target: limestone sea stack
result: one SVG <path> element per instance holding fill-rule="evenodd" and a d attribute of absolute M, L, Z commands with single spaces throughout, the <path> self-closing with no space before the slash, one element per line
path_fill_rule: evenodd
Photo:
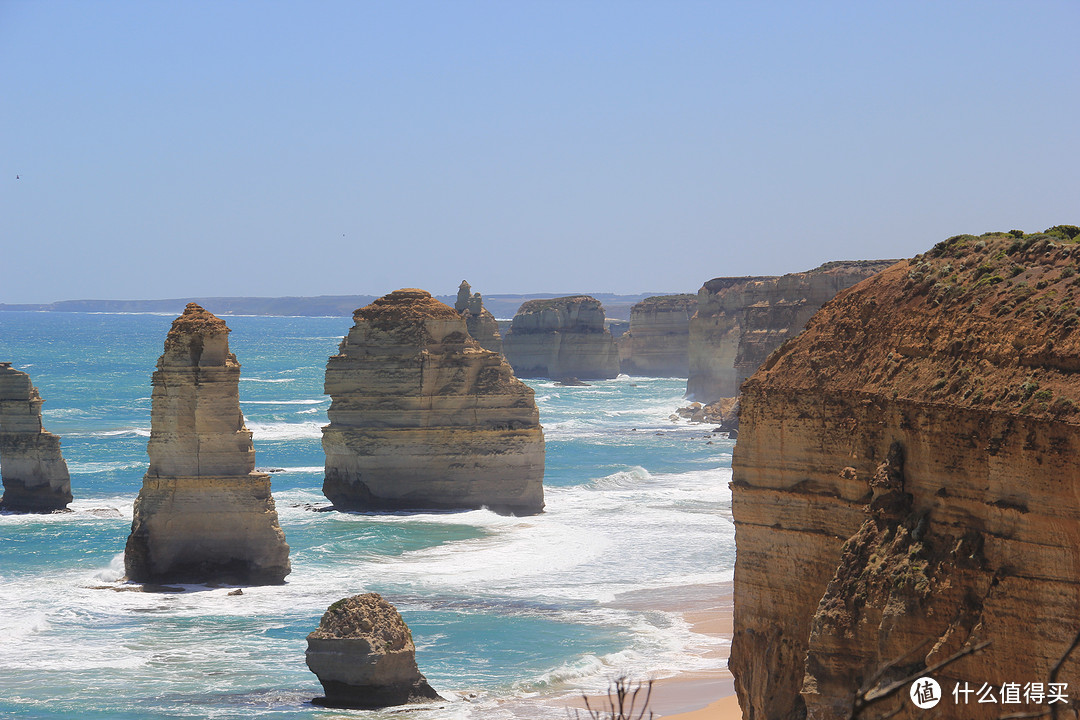
<path fill-rule="evenodd" d="M 612 336 L 605 326 L 604 310 L 600 302 L 589 296 L 582 295 L 539 300 L 529 300 L 522 304 L 515 315 L 510 330 L 503 339 L 504 354 L 518 377 L 577 378 L 583 380 L 615 378 L 619 372 L 619 357 Z"/>
<path fill-rule="evenodd" d="M 337 508 L 358 510 L 487 507 L 495 511 L 522 514 L 538 513 L 543 509 L 544 439 L 532 390 L 516 378 L 501 354 L 486 350 L 468 335 L 464 317 L 423 290 L 402 288 L 354 312 L 355 323 L 326 367 L 325 392 L 331 396 L 330 424 L 322 429 L 326 460 L 324 493 Z"/>
<path fill-rule="evenodd" d="M 657 377 L 689 377 L 689 358 L 688 351 L 690 319 L 696 311 L 698 296 L 691 294 L 648 297 L 631 308 L 630 329 L 615 341 L 619 350 L 621 372 L 631 375 L 639 375 Z"/>
<path fill-rule="evenodd" d="M 42 399 L 27 373 L 14 369 L 10 362 L 0 362 L 0 469 L 4 490 L 0 503 L 0 510 L 19 512 L 50 512 L 65 509 L 72 500 L 69 471 L 61 453 L 59 437 L 42 429 L 41 413 Z"/>
<path fill-rule="evenodd" d="M 254 472 L 255 457 L 251 433 L 245 426 L 238 395 L 240 365 L 228 346 L 228 328 L 223 321 L 194 303 L 189 303 L 182 315 L 173 322 L 152 380 L 151 437 L 148 443 L 150 464 L 134 507 L 134 517 L 124 556 L 128 579 L 137 582 L 230 582 L 244 584 L 281 584 L 290 570 L 289 549 L 278 521 L 268 475 Z"/>
<path fill-rule="evenodd" d="M 1005 684 L 1041 684 L 1044 690 L 1080 628 L 1080 404 L 1080 228 L 1060 225 L 1045 232 L 955 236 L 835 297 L 816 314 L 803 333 L 775 353 L 742 388 L 741 428 L 734 454 L 732 491 L 737 551 L 734 580 L 734 637 L 729 664 L 746 718 L 849 718 L 860 685 L 893 683 L 987 640 L 991 645 L 932 673 L 942 690 L 943 717 L 985 718 L 1045 712 L 1047 703 L 1000 704 Z M 898 697 L 874 706 L 863 717 L 922 717 L 904 689 Z M 950 692 L 957 685 L 977 690 L 986 684 L 996 700 L 957 707 Z M 1069 708 L 1076 704 L 1080 665 L 1075 656 L 1063 664 L 1056 682 L 1068 684 Z"/>
<path fill-rule="evenodd" d="M 499 353 L 503 351 L 502 340 L 495 317 L 483 306 L 481 293 L 471 293 L 471 287 L 468 282 L 462 281 L 459 287 L 454 309 L 465 318 L 468 331 L 471 337 L 484 349 Z"/>
<path fill-rule="evenodd" d="M 730 277 L 716 278 L 705 283 L 698 293 L 697 310 L 689 324 L 687 397 L 705 403 L 738 396 L 741 383 L 756 371 L 762 362 L 786 340 L 798 334 L 816 311 L 837 293 L 894 264 L 895 260 L 877 261 L 840 261 L 827 263 L 813 270 L 776 277 Z"/>
<path fill-rule="evenodd" d="M 419 671 L 415 658 L 415 647 L 411 633 L 397 609 L 377 593 L 367 593 L 336 601 L 324 613 L 318 628 L 307 636 L 306 662 L 310 670 L 317 675 L 326 695 L 315 700 L 316 704 L 337 708 L 371 709 L 411 703 L 442 700 Z"/>

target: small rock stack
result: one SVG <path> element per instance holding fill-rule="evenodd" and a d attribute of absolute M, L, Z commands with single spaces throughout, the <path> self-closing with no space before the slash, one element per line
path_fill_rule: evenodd
<path fill-rule="evenodd" d="M 457 294 L 455 305 L 455 310 L 465 318 L 469 334 L 482 347 L 493 352 L 502 353 L 502 340 L 495 317 L 482 305 L 482 297 L 480 293 L 471 293 L 471 287 L 468 282 L 462 281 Z"/>
<path fill-rule="evenodd" d="M 339 708 L 378 708 L 417 702 L 442 700 L 418 670 L 411 632 L 395 607 L 376 593 L 368 593 L 344 599 L 332 604 L 323 616 L 318 628 L 307 636 L 306 662 L 309 668 L 319 679 L 327 696 L 315 699 L 316 704 Z"/>
<path fill-rule="evenodd" d="M 228 346 L 228 326 L 220 319 L 192 302 L 173 324 L 153 376 L 151 435 L 148 445 L 150 465 L 134 507 L 134 517 L 125 552 L 125 566 L 129 580 L 140 582 L 231 582 L 249 584 L 279 584 L 290 571 L 289 549 L 278 521 L 268 475 L 253 472 L 255 459 L 251 433 L 246 427 L 239 407 L 238 386 L 240 366 Z"/>
<path fill-rule="evenodd" d="M 36 387 L 32 385 L 29 375 L 13 368 L 10 362 L 0 362 L 0 471 L 4 488 L 3 496 L 0 500 L 0 509 L 18 512 L 50 512 L 65 509 L 72 499 L 69 471 L 60 451 L 60 438 L 42 429 L 41 414 L 42 399 Z"/>

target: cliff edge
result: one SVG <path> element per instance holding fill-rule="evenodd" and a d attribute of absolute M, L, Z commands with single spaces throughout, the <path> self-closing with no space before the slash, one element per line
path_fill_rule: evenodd
<path fill-rule="evenodd" d="M 952 237 L 923 255 L 899 263 L 831 300 L 742 387 L 741 430 L 734 453 L 732 490 L 737 550 L 734 584 L 735 630 L 730 663 L 745 718 L 849 718 L 859 690 L 899 681 L 978 643 L 992 644 L 933 673 L 946 695 L 941 707 L 947 717 L 991 718 L 1008 711 L 1040 711 L 1046 706 L 999 704 L 1007 684 L 1045 683 L 1080 628 L 1080 478 L 1075 460 L 1080 449 L 1080 290 L 1078 228 L 1060 225 L 1042 234 L 1004 233 Z M 950 691 L 965 684 L 978 690 L 985 683 L 1000 700 L 958 708 Z M 876 706 L 874 715 L 920 716 L 904 692 Z M 1064 662 L 1058 679 L 1074 688 L 1080 679 L 1080 657 Z"/>
<path fill-rule="evenodd" d="M 895 260 L 875 261 L 837 261 L 824 264 L 811 270 L 774 277 L 769 276 L 716 278 L 705 283 L 698 293 L 697 310 L 689 325 L 687 397 L 706 403 L 737 396 L 744 380 L 753 374 L 765 359 L 786 340 L 798 334 L 817 310 L 837 293 L 894 264 Z"/>

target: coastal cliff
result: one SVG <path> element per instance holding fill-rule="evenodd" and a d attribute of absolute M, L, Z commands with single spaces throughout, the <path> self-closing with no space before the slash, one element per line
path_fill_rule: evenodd
<path fill-rule="evenodd" d="M 741 384 L 786 340 L 798 334 L 817 310 L 837 293 L 892 265 L 895 260 L 879 261 L 846 261 L 830 262 L 812 270 L 775 277 L 764 276 L 716 278 L 705 283 L 698 293 L 696 313 L 689 322 L 687 397 L 706 403 L 737 396 Z"/>
<path fill-rule="evenodd" d="M 621 372 L 628 374 L 661 377 L 689 377 L 689 323 L 697 308 L 697 296 L 690 294 L 650 297 L 634 305 L 631 312 L 629 331 L 617 339 Z"/>
<path fill-rule="evenodd" d="M 503 339 L 504 354 L 518 377 L 605 379 L 617 377 L 619 370 L 619 357 L 611 334 L 605 327 L 604 307 L 593 297 L 581 295 L 542 300 L 531 300 L 522 304 L 515 315 L 510 330 Z"/>
<path fill-rule="evenodd" d="M 468 282 L 462 281 L 459 287 L 454 308 L 465 319 L 469 335 L 482 347 L 487 350 L 498 353 L 503 353 L 502 340 L 496 319 L 483 305 L 483 300 L 480 293 L 471 293 L 471 287 Z"/>
<path fill-rule="evenodd" d="M 741 428 L 733 459 L 732 503 L 737 550 L 734 584 L 735 635 L 729 661 L 745 718 L 848 718 L 864 683 L 872 689 L 921 672 L 955 653 L 987 641 L 991 644 L 932 673 L 942 688 L 944 717 L 993 718 L 1007 711 L 1039 711 L 1038 705 L 969 704 L 958 708 L 951 693 L 954 686 L 990 686 L 999 703 L 1006 684 L 1045 683 L 1080 629 L 1080 503 L 1076 458 L 1080 450 L 1080 281 L 1076 227 L 1059 226 L 1041 234 L 1003 233 L 949 238 L 925 254 L 898 264 L 827 302 L 799 336 L 780 348 L 742 388 Z M 881 702 L 870 716 L 919 717 L 905 686 L 901 696 Z M 1059 680 L 1076 689 L 1080 670 L 1076 657 L 1062 665 Z"/>
<path fill-rule="evenodd" d="M 323 446 L 327 457 L 323 493 L 338 507 L 347 509 L 410 508 L 480 508 L 525 514 L 540 512 L 543 507 L 544 439 L 532 390 L 516 378 L 502 355 L 482 348 L 468 334 L 464 317 L 423 290 L 405 289 L 393 292 L 354 313 L 354 325 L 326 366 L 325 391 L 333 400 L 328 412 L 330 424 L 323 428 Z"/>
<path fill-rule="evenodd" d="M 279 524 L 268 475 L 254 472 L 255 458 L 251 432 L 246 428 L 239 404 L 240 365 L 228 346 L 228 328 L 223 321 L 192 302 L 172 324 L 152 378 L 150 464 L 134 507 L 134 516 L 124 558 L 128 579 L 137 582 L 227 582 L 261 584 L 281 583 L 290 570 L 289 549 Z"/>
<path fill-rule="evenodd" d="M 41 419 L 42 398 L 27 373 L 14 369 L 9 362 L 0 362 L 0 469 L 4 490 L 0 503 L 0 510 L 20 512 L 51 512 L 65 509 L 72 500 L 69 471 L 61 453 L 59 437 L 43 429 Z"/>

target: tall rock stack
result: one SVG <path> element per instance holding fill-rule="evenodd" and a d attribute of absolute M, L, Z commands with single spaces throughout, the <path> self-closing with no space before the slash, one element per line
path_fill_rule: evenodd
<path fill-rule="evenodd" d="M 827 263 L 813 270 L 776 277 L 727 277 L 710 280 L 698 291 L 697 311 L 689 323 L 689 370 L 687 396 L 705 403 L 736 397 L 740 386 L 783 342 L 799 333 L 813 314 L 826 302 L 843 289 L 850 287 L 894 264 L 895 260 L 876 261 L 840 261 Z"/>
<path fill-rule="evenodd" d="M 11 367 L 11 362 L 0 362 L 0 468 L 4 490 L 0 503 L 0 510 L 23 512 L 49 512 L 65 509 L 72 499 L 69 472 L 61 453 L 59 437 L 42 429 L 41 408 L 43 401 L 27 374 Z"/>
<path fill-rule="evenodd" d="M 1004 689 L 1065 683 L 1069 707 L 1076 707 L 1080 667 L 1076 654 L 1062 663 L 1080 629 L 1080 318 L 1080 228 L 1067 226 L 1028 236 L 1020 233 L 957 236 L 840 294 L 818 312 L 801 335 L 777 351 L 742 388 L 741 428 L 733 459 L 732 506 L 738 550 L 734 577 L 734 636 L 729 664 L 746 718 L 849 718 L 863 684 L 889 685 L 987 641 L 991 645 L 932 672 L 944 695 L 936 711 L 919 711 L 908 699 L 909 687 L 868 709 L 861 717 L 990 717 L 1047 715 L 1047 700 L 1002 703 Z M 989 692 L 958 707 L 951 690 L 980 689 L 985 685 Z"/>
<path fill-rule="evenodd" d="M 523 514 L 540 512 L 543 507 L 544 439 L 532 390 L 517 379 L 501 355 L 483 348 L 469 336 L 463 316 L 421 289 L 398 290 L 354 312 L 354 325 L 326 366 L 325 392 L 333 398 L 328 413 L 331 424 L 323 428 L 323 446 L 326 454 L 325 495 L 341 509 L 443 508 L 480 508 Z"/>
<path fill-rule="evenodd" d="M 125 562 L 128 579 L 138 582 L 200 582 L 221 581 L 248 584 L 279 584 L 290 571 L 289 549 L 278 521 L 268 475 L 254 472 L 255 457 L 251 433 L 245 426 L 239 405 L 238 384 L 241 367 L 227 345 L 229 329 L 223 321 L 194 303 L 189 303 L 182 315 L 173 322 L 152 380 L 151 438 L 148 443 L 150 465 L 135 505 L 132 529 L 126 545 Z"/>
<path fill-rule="evenodd" d="M 468 331 L 471 337 L 483 348 L 494 352 L 503 353 L 502 340 L 495 317 L 483 306 L 481 293 L 471 293 L 471 287 L 468 282 L 462 281 L 457 294 L 455 305 L 455 310 L 465 318 Z"/>
<path fill-rule="evenodd" d="M 609 379 L 619 375 L 619 357 L 611 334 L 605 327 L 604 309 L 600 302 L 589 296 L 568 296 L 553 299 L 531 300 L 522 304 L 515 316 L 510 330 L 503 339 L 504 354 L 518 377 L 534 377 L 592 379 Z"/>
<path fill-rule="evenodd" d="M 688 377 L 689 363 L 688 347 L 690 318 L 694 315 L 697 305 L 697 296 L 690 294 L 649 297 L 634 305 L 631 311 L 630 329 L 617 339 L 621 371 L 627 374 L 660 377 Z"/>

